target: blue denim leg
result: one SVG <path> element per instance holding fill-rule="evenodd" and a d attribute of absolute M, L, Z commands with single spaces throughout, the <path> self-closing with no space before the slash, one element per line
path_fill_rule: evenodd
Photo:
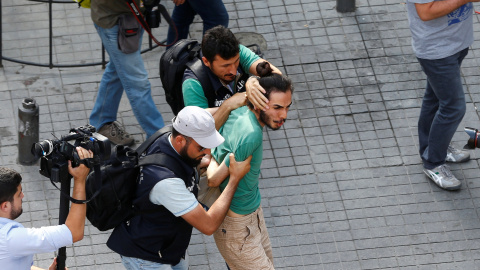
<path fill-rule="evenodd" d="M 434 60 L 418 59 L 427 77 L 427 84 L 425 94 L 423 100 L 418 124 L 419 144 L 419 150 L 425 169 L 432 169 L 445 163 L 448 146 L 466 111 L 465 97 L 462 85 L 460 71 L 461 64 L 468 52 L 467 48 L 451 56 L 441 59 Z"/>
<path fill-rule="evenodd" d="M 172 18 L 178 30 L 178 40 L 188 38 L 189 28 L 196 14 L 197 14 L 203 19 L 203 33 L 209 29 L 218 25 L 222 25 L 228 27 L 229 16 L 227 11 L 222 1 L 223 0 L 186 0 L 184 4 L 174 7 L 172 14 Z M 175 37 L 175 32 L 170 26 L 169 28 L 167 38 L 167 45 L 174 41 Z"/>
<path fill-rule="evenodd" d="M 163 264 L 144 260 L 137 258 L 121 256 L 122 262 L 124 266 L 127 270 L 188 270 L 189 263 L 188 258 L 188 254 L 186 254 L 185 259 L 182 259 L 178 264 L 173 266 L 169 264 Z"/>
<path fill-rule="evenodd" d="M 90 123 L 98 129 L 105 124 L 116 120 L 120 102 L 124 89 L 129 100 L 135 116 L 140 125 L 146 133 L 148 137 L 164 126 L 164 122 L 162 116 L 154 104 L 151 94 L 151 87 L 145 67 L 140 52 L 140 48 L 136 53 L 126 54 L 122 53 L 118 48 L 117 38 L 118 36 L 118 25 L 109 29 L 105 29 L 95 25 L 96 29 L 109 56 L 110 61 L 107 65 L 100 84 L 95 104 L 90 116 Z M 142 29 L 141 35 L 144 34 Z M 140 37 L 140 45 L 142 40 Z"/>

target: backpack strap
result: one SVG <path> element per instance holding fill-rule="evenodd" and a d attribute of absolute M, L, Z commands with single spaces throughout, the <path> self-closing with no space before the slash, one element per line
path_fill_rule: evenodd
<path fill-rule="evenodd" d="M 147 149 L 153 142 L 166 133 L 172 131 L 172 126 L 170 125 L 166 126 L 164 126 L 164 127 L 157 131 L 144 142 L 136 149 L 136 152 L 140 155 L 147 150 Z"/>
<path fill-rule="evenodd" d="M 193 59 L 187 63 L 187 67 L 192 70 L 193 73 L 195 74 L 199 81 L 202 86 L 205 96 L 207 99 L 209 108 L 215 107 L 215 91 L 213 88 L 212 84 L 203 64 L 201 59 L 197 58 Z"/>

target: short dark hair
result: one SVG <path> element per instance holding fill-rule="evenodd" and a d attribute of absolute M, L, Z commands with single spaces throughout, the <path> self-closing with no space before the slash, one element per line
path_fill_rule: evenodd
<path fill-rule="evenodd" d="M 16 171 L 15 170 L 4 167 L 0 167 L 0 203 L 6 202 L 7 201 L 12 202 L 14 196 L 17 191 L 18 187 L 21 182 L 22 178 L 20 174 Z"/>
<path fill-rule="evenodd" d="M 206 31 L 203 37 L 201 47 L 202 45 L 202 54 L 209 62 L 213 62 L 217 53 L 222 58 L 226 60 L 236 56 L 240 52 L 239 46 L 239 42 L 231 31 L 227 28 L 221 25 L 219 25 Z"/>
<path fill-rule="evenodd" d="M 291 80 L 287 77 L 286 76 L 275 73 L 271 73 L 270 75 L 262 77 L 259 78 L 259 84 L 265 89 L 266 93 L 264 93 L 264 96 L 268 99 L 270 98 L 270 94 L 273 92 L 280 92 L 285 93 L 289 91 L 293 93 L 294 88 L 293 88 Z M 247 104 L 250 109 L 254 108 L 253 104 L 249 101 L 247 99 Z"/>
<path fill-rule="evenodd" d="M 172 130 L 171 134 L 173 138 L 177 137 L 178 136 L 183 134 L 180 134 L 173 126 L 173 124 L 171 128 Z"/>

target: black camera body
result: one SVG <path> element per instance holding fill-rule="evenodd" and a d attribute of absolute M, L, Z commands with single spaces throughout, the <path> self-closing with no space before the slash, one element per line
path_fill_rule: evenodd
<path fill-rule="evenodd" d="M 160 11 L 158 7 L 160 3 L 160 0 L 146 0 L 144 1 L 145 11 L 145 19 L 147 23 L 150 28 L 157 28 L 160 26 L 161 18 Z"/>
<path fill-rule="evenodd" d="M 72 161 L 72 167 L 76 167 L 82 163 L 91 168 L 95 165 L 99 164 L 103 161 L 110 159 L 111 151 L 110 141 L 104 136 L 96 132 L 95 127 L 88 125 L 71 129 L 69 133 L 60 139 L 52 140 L 46 140 L 32 145 L 31 153 L 37 158 L 41 158 L 39 172 L 44 176 L 49 178 L 54 182 L 59 182 L 63 179 L 69 178 L 68 167 L 68 160 Z M 77 145 L 93 152 L 94 156 L 92 159 L 88 159 L 80 160 L 76 149 Z M 73 144 L 69 142 L 74 140 Z"/>

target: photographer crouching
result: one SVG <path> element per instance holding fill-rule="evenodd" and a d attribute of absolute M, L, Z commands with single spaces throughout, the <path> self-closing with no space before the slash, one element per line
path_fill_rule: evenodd
<path fill-rule="evenodd" d="M 21 183 L 22 177 L 18 172 L 8 168 L 0 167 L 0 265 L 3 270 L 22 270 L 26 269 L 37 270 L 42 269 L 37 267 L 33 266 L 33 254 L 39 253 L 51 252 L 83 239 L 86 214 L 86 204 L 72 204 L 64 225 L 50 226 L 38 228 L 24 228 L 19 222 L 13 221 L 22 214 L 22 200 L 24 196 Z M 68 172 L 74 179 L 74 184 L 72 197 L 78 200 L 86 200 L 85 183 L 90 169 L 81 163 L 78 167 L 73 167 L 70 159 L 68 162 Z M 75 147 L 80 160 L 93 158 L 93 152 L 80 147 Z M 49 270 L 57 270 L 56 259 L 55 258 Z"/>

